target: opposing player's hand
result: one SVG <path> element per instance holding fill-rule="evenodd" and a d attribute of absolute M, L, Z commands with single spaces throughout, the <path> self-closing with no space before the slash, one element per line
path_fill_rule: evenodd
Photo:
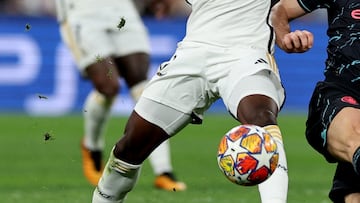
<path fill-rule="evenodd" d="M 281 49 L 288 53 L 302 53 L 308 51 L 313 46 L 313 42 L 314 38 L 312 33 L 308 31 L 304 30 L 298 30 L 294 31 L 284 35 L 278 44 Z"/>

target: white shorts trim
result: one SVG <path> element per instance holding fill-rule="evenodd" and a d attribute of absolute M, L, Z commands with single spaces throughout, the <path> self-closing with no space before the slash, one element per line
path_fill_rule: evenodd
<path fill-rule="evenodd" d="M 191 120 L 191 116 L 189 115 L 167 106 L 151 100 L 143 97 L 142 96 L 137 103 L 134 109 L 140 116 L 151 123 L 155 124 L 161 128 L 170 136 L 174 135 L 182 129 L 188 124 L 189 124 Z"/>
<path fill-rule="evenodd" d="M 285 96 L 283 87 L 281 85 L 277 80 L 277 78 L 273 76 L 271 71 L 267 70 L 261 70 L 261 71 L 252 75 L 247 76 L 243 78 L 235 85 L 231 93 L 229 94 L 227 99 L 224 99 L 224 103 L 228 110 L 233 116 L 237 117 L 237 111 L 238 105 L 243 98 L 250 95 L 256 95 L 254 94 L 264 95 L 271 98 L 277 105 L 279 110 L 280 109 L 284 101 Z"/>

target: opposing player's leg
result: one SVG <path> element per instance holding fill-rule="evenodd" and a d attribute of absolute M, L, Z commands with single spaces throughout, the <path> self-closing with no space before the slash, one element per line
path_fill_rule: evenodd
<path fill-rule="evenodd" d="M 147 75 L 148 67 L 150 66 L 149 61 L 149 55 L 145 53 L 137 53 L 125 56 L 116 58 L 116 63 L 119 68 L 121 75 L 126 81 L 129 86 L 131 95 L 135 102 L 138 101 L 147 83 Z M 150 154 L 149 158 L 150 164 L 156 176 L 154 183 L 154 186 L 157 188 L 170 191 L 176 190 L 177 191 L 182 191 L 186 189 L 186 184 L 182 182 L 177 180 L 173 172 L 171 161 L 170 148 L 170 144 L 169 140 L 166 140 Z"/>
<path fill-rule="evenodd" d="M 190 122 L 190 116 L 174 109 L 148 99 L 141 98 L 135 107 L 135 109 L 131 115 L 126 126 L 124 135 L 116 144 L 111 154 L 103 174 L 93 195 L 93 203 L 118 202 L 123 202 L 127 194 L 134 186 L 138 177 L 141 165 L 145 159 L 149 156 L 152 151 L 171 136 L 180 130 Z"/>
<path fill-rule="evenodd" d="M 328 197 L 336 203 L 343 203 L 346 196 L 350 202 L 355 198 L 360 191 L 360 175 L 356 173 L 357 159 L 357 152 L 360 145 L 360 133 L 359 129 L 360 119 L 360 105 L 354 98 L 346 94 L 347 90 L 330 82 L 318 82 L 312 95 L 309 105 L 308 118 L 306 122 L 306 138 L 310 145 L 326 158 L 329 163 L 334 163 L 338 162 L 337 168 L 333 180 L 333 185 Z"/>
<path fill-rule="evenodd" d="M 118 74 L 116 68 L 112 65 L 113 63 L 111 59 L 102 59 L 89 66 L 85 69 L 87 77 L 91 80 L 95 89 L 90 93 L 86 99 L 83 112 L 84 120 L 84 137 L 81 146 L 84 175 L 91 184 L 96 185 L 101 175 L 103 167 L 102 158 L 102 153 L 104 149 L 104 139 L 103 132 L 105 124 L 108 119 L 112 103 L 117 94 L 119 89 L 118 78 Z"/>
<path fill-rule="evenodd" d="M 345 107 L 334 117 L 331 123 L 327 132 L 327 148 L 330 154 L 336 158 L 341 161 L 346 161 L 352 163 L 356 172 L 360 175 L 360 109 L 355 108 L 351 107 Z"/>
<path fill-rule="evenodd" d="M 352 107 L 346 107 L 336 114 L 336 115 L 330 124 L 327 134 L 327 148 L 330 154 L 340 161 L 347 161 L 347 169 L 345 166 L 340 169 L 341 165 L 345 165 L 346 163 L 339 162 L 337 170 L 334 179 L 332 191 L 330 193 L 331 197 L 337 198 L 344 197 L 346 203 L 356 203 L 360 202 L 360 138 L 360 109 Z"/>
<path fill-rule="evenodd" d="M 359 177 L 354 170 L 352 164 L 348 162 L 338 162 L 337 166 L 333 180 L 333 185 L 329 194 L 330 199 L 335 203 L 356 203 L 360 202 L 360 191 L 359 193 L 360 184 Z"/>
<path fill-rule="evenodd" d="M 349 194 L 345 196 L 345 203 L 359 203 L 360 201 L 360 193 L 351 193 L 353 194 Z"/>
<path fill-rule="evenodd" d="M 287 199 L 288 183 L 288 176 L 286 156 L 283 144 L 281 133 L 277 123 L 277 116 L 284 99 L 284 91 L 278 79 L 274 77 L 272 72 L 268 70 L 262 70 L 255 74 L 247 76 L 238 81 L 230 97 L 229 101 L 230 112 L 235 115 L 240 122 L 244 124 L 254 124 L 265 128 L 275 139 L 278 147 L 279 157 L 278 167 L 269 179 L 258 186 L 262 203 L 286 203 Z M 237 104 L 237 109 L 233 107 Z"/>

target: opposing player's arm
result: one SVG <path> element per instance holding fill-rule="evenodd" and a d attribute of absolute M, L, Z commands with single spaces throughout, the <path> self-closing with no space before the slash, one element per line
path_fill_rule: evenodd
<path fill-rule="evenodd" d="M 280 48 L 289 53 L 300 53 L 308 51 L 313 45 L 313 34 L 306 30 L 299 30 L 291 31 L 290 25 L 289 23 L 290 21 L 306 14 L 306 13 L 299 4 L 297 0 L 281 0 L 272 7 L 271 16 L 271 21 L 275 31 L 276 37 L 276 43 Z"/>

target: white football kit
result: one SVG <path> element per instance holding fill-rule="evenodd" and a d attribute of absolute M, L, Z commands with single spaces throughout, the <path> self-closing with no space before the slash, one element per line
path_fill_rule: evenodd
<path fill-rule="evenodd" d="M 56 0 L 58 21 L 61 23 L 61 36 L 70 49 L 81 72 L 84 73 L 84 69 L 89 65 L 95 62 L 99 58 L 105 58 L 110 56 L 117 57 L 139 52 L 150 53 L 150 47 L 146 28 L 143 23 L 141 18 L 132 0 Z"/>
<path fill-rule="evenodd" d="M 176 51 L 170 60 L 160 65 L 158 72 L 152 79 L 143 93 L 142 97 L 135 107 L 135 111 L 147 120 L 158 125 L 169 134 L 173 135 L 189 122 L 190 115 L 196 115 L 200 120 L 203 114 L 217 99 L 222 98 L 227 109 L 233 116 L 237 117 L 237 107 L 241 99 L 249 95 L 258 94 L 266 95 L 274 100 L 280 109 L 284 101 L 284 91 L 273 55 L 274 45 L 274 34 L 272 28 L 269 24 L 270 0 L 194 0 L 189 2 L 192 6 L 192 12 L 188 18 L 186 34 L 183 40 L 179 43 Z M 174 114 L 173 109 L 179 112 L 177 119 L 172 118 L 173 123 L 169 123 L 169 114 Z M 181 113 L 189 116 L 184 119 Z M 157 113 L 149 113 L 150 110 Z M 248 12 L 249 8 L 253 11 Z"/>
<path fill-rule="evenodd" d="M 273 56 L 274 44 L 274 33 L 269 23 L 270 7 L 270 0 L 187 0 L 192 6 L 192 11 L 188 19 L 186 34 L 183 40 L 179 42 L 176 50 L 170 60 L 161 64 L 158 70 L 146 87 L 134 109 L 136 113 L 149 122 L 161 128 L 171 137 L 189 123 L 201 123 L 203 114 L 216 100 L 222 99 L 227 109 L 233 116 L 237 118 L 237 110 L 239 102 L 245 97 L 250 95 L 259 94 L 272 98 L 280 110 L 285 96 L 276 64 Z M 142 164 L 134 165 L 118 159 L 114 155 L 108 162 L 108 167 L 93 194 L 93 203 L 125 202 L 126 194 L 134 187 Z M 286 203 L 288 180 L 286 158 L 282 143 L 280 130 L 277 125 L 268 125 L 263 127 L 276 136 L 279 155 L 279 166 L 272 176 L 265 182 L 259 185 L 259 189 L 262 203 Z M 132 131 L 133 127 L 125 142 L 129 143 L 153 134 L 143 134 L 139 131 Z M 136 127 L 144 121 L 138 121 L 138 117 L 132 117 Z M 145 138 L 153 141 L 148 144 L 158 141 L 161 137 Z M 158 131 L 153 127 L 147 127 L 146 131 Z"/>

